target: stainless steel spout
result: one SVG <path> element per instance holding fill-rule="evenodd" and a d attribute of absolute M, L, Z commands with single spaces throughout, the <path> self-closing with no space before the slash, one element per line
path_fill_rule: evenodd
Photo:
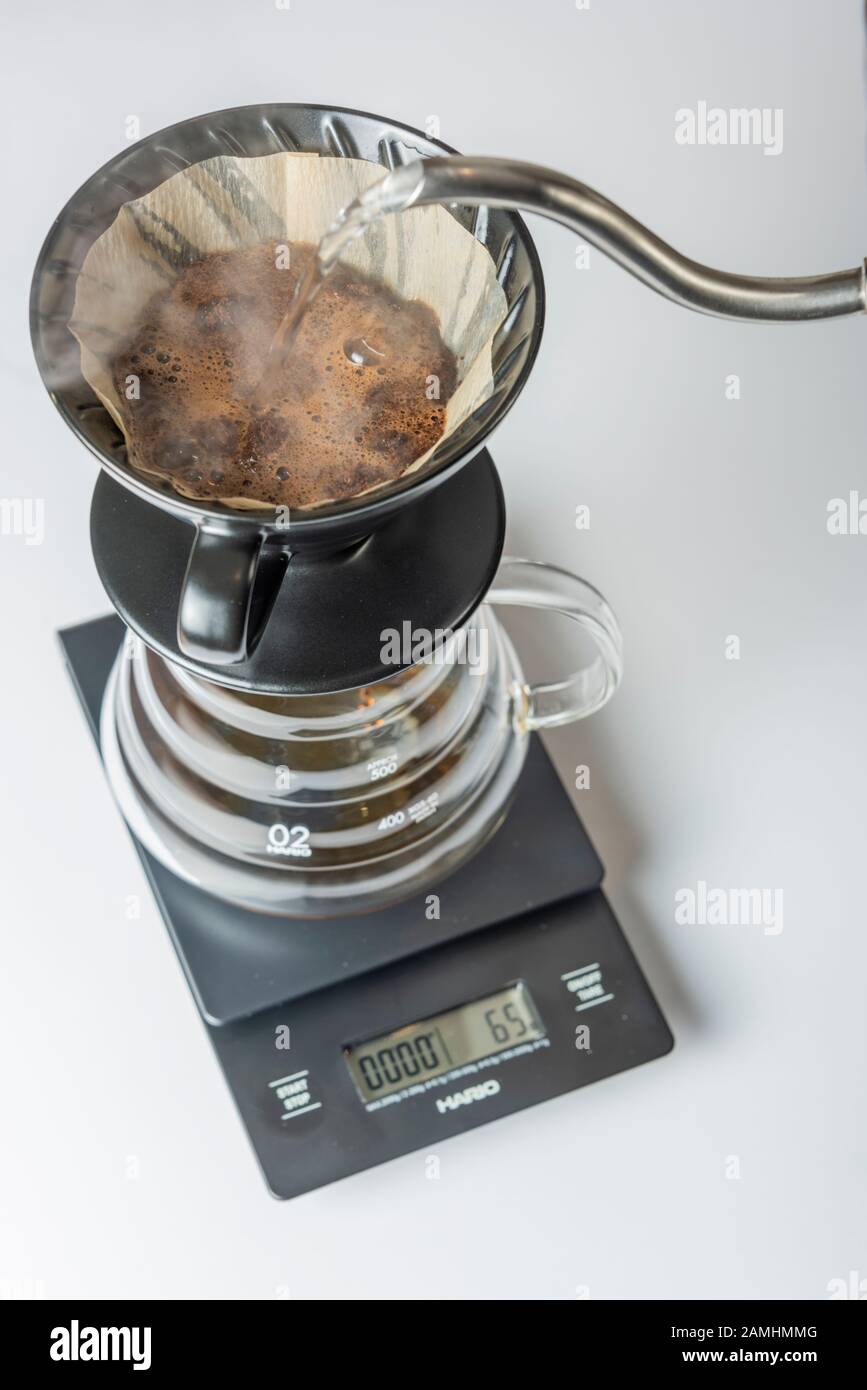
<path fill-rule="evenodd" d="M 842 316 L 867 311 L 867 276 L 864 262 L 848 270 L 816 276 L 785 278 L 763 278 L 716 270 L 685 257 L 600 193 L 560 172 L 532 164 L 487 157 L 444 156 L 418 160 L 393 171 L 359 200 L 371 211 L 387 212 L 427 204 L 481 205 L 540 214 L 568 227 L 658 293 L 684 307 L 710 315 L 749 321 L 782 322 Z"/>

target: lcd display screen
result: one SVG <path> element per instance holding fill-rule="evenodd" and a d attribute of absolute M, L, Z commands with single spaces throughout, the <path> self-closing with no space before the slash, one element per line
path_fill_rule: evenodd
<path fill-rule="evenodd" d="M 365 1102 L 379 1099 L 413 1084 L 422 1083 L 450 1070 L 545 1036 L 545 1028 L 524 982 L 518 982 L 491 995 L 379 1036 L 345 1050 L 345 1058 L 359 1094 Z"/>

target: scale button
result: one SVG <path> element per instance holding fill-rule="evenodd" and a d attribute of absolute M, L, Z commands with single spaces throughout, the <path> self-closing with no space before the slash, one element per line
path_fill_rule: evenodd
<path fill-rule="evenodd" d="M 288 1121 L 321 1108 L 322 1102 L 315 1097 L 308 1069 L 303 1070 L 267 1083 L 280 1108 L 280 1121 Z"/>
<path fill-rule="evenodd" d="M 561 978 L 566 988 L 575 999 L 575 1011 L 579 1012 L 613 1000 L 615 994 L 607 991 L 603 978 L 602 968 L 599 963 L 592 963 L 564 973 Z"/>

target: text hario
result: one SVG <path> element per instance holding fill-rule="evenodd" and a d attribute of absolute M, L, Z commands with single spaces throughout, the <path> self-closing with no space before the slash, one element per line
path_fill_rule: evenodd
<path fill-rule="evenodd" d="M 675 892 L 675 920 L 678 925 L 749 925 L 762 926 L 766 935 L 779 935 L 783 929 L 783 889 L 736 889 L 710 888 L 705 881 L 699 880 L 695 888 L 681 888 Z"/>
<path fill-rule="evenodd" d="M 57 1361 L 132 1361 L 134 1370 L 148 1370 L 151 1366 L 151 1327 L 106 1327 L 80 1326 L 78 1320 L 72 1320 L 70 1327 L 56 1327 L 51 1330 L 50 1358 Z"/>
<path fill-rule="evenodd" d="M 466 1088 L 462 1091 L 453 1093 L 441 1099 L 436 1099 L 436 1106 L 441 1115 L 457 1109 L 461 1106 L 471 1104 L 498 1094 L 501 1088 L 498 1081 L 492 1079 L 483 1083 Z"/>
<path fill-rule="evenodd" d="M 707 102 L 699 101 L 695 110 L 682 108 L 675 112 L 675 142 L 681 145 L 748 145 L 761 146 L 765 156 L 778 156 L 783 150 L 783 110 L 779 108 L 726 109 L 708 106 Z"/>

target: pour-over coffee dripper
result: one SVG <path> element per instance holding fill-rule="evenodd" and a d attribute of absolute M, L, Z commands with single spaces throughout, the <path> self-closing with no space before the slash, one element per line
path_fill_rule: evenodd
<path fill-rule="evenodd" d="M 470 615 L 487 589 L 499 558 L 503 507 L 495 475 L 476 469 L 474 484 L 442 494 L 440 488 L 476 455 L 519 393 L 538 349 L 545 295 L 537 256 L 523 223 L 509 214 L 451 214 L 473 230 L 491 254 L 508 310 L 493 347 L 494 392 L 489 401 L 441 442 L 424 468 L 364 497 L 293 513 L 288 531 L 275 508 L 239 511 L 216 502 L 195 502 L 135 470 L 128 461 L 123 435 L 82 375 L 79 344 L 70 331 L 77 279 L 87 253 L 124 204 L 144 196 L 182 169 L 220 155 L 252 157 L 284 152 L 369 160 L 387 169 L 449 148 L 409 128 L 362 113 L 309 106 L 245 107 L 197 118 L 150 136 L 103 167 L 74 195 L 51 229 L 36 266 L 31 303 L 32 334 L 39 367 L 55 405 L 102 465 L 92 512 L 92 544 L 101 579 L 126 623 L 161 654 L 204 675 L 222 665 L 226 683 L 245 688 L 309 691 L 359 684 L 381 673 L 371 655 L 379 629 L 410 613 L 419 626 L 455 628 Z M 321 558 L 329 557 L 328 586 L 322 584 Z M 411 552 L 418 560 L 411 568 L 400 559 Z M 315 608 L 316 642 L 307 623 Z"/>
<path fill-rule="evenodd" d="M 651 284 L 684 303 L 695 288 L 708 311 L 736 317 L 746 303 L 759 307 L 752 317 L 810 317 L 864 308 L 863 270 L 814 282 L 748 282 L 687 263 L 617 209 L 570 180 L 532 166 L 433 157 L 444 147 L 407 128 L 361 113 L 291 106 L 241 109 L 191 121 L 145 140 L 89 180 L 57 221 L 39 258 L 32 296 L 36 357 L 57 406 L 104 466 L 92 510 L 92 543 L 103 583 L 136 639 L 118 660 L 103 706 L 101 743 L 112 786 L 140 843 L 177 874 L 232 902 L 294 917 L 379 907 L 422 887 L 467 859 L 501 822 L 521 769 L 530 731 L 585 716 L 609 699 L 620 676 L 620 630 L 602 597 L 574 576 L 525 561 L 507 561 L 497 574 L 504 529 L 502 492 L 482 444 L 521 390 L 539 345 L 543 297 L 539 264 L 523 223 L 506 208 L 515 203 L 574 225 Z M 77 275 L 87 250 L 118 209 L 185 165 L 223 152 L 256 156 L 281 148 L 374 159 L 389 168 L 405 164 L 406 205 L 465 199 L 480 211 L 452 210 L 482 240 L 494 259 L 509 309 L 493 345 L 493 394 L 439 446 L 425 467 L 368 497 L 316 508 L 283 527 L 272 515 L 192 502 L 135 474 L 125 461 L 123 439 L 81 376 L 68 322 Z M 481 599 L 552 609 L 577 620 L 596 644 L 590 665 L 562 682 L 536 687 L 526 684 L 507 638 Z M 384 636 L 406 631 L 427 634 L 426 658 L 419 662 L 412 639 L 386 659 Z M 465 660 L 473 638 L 488 654 L 484 665 Z M 456 632 L 464 653 L 448 645 Z"/>

